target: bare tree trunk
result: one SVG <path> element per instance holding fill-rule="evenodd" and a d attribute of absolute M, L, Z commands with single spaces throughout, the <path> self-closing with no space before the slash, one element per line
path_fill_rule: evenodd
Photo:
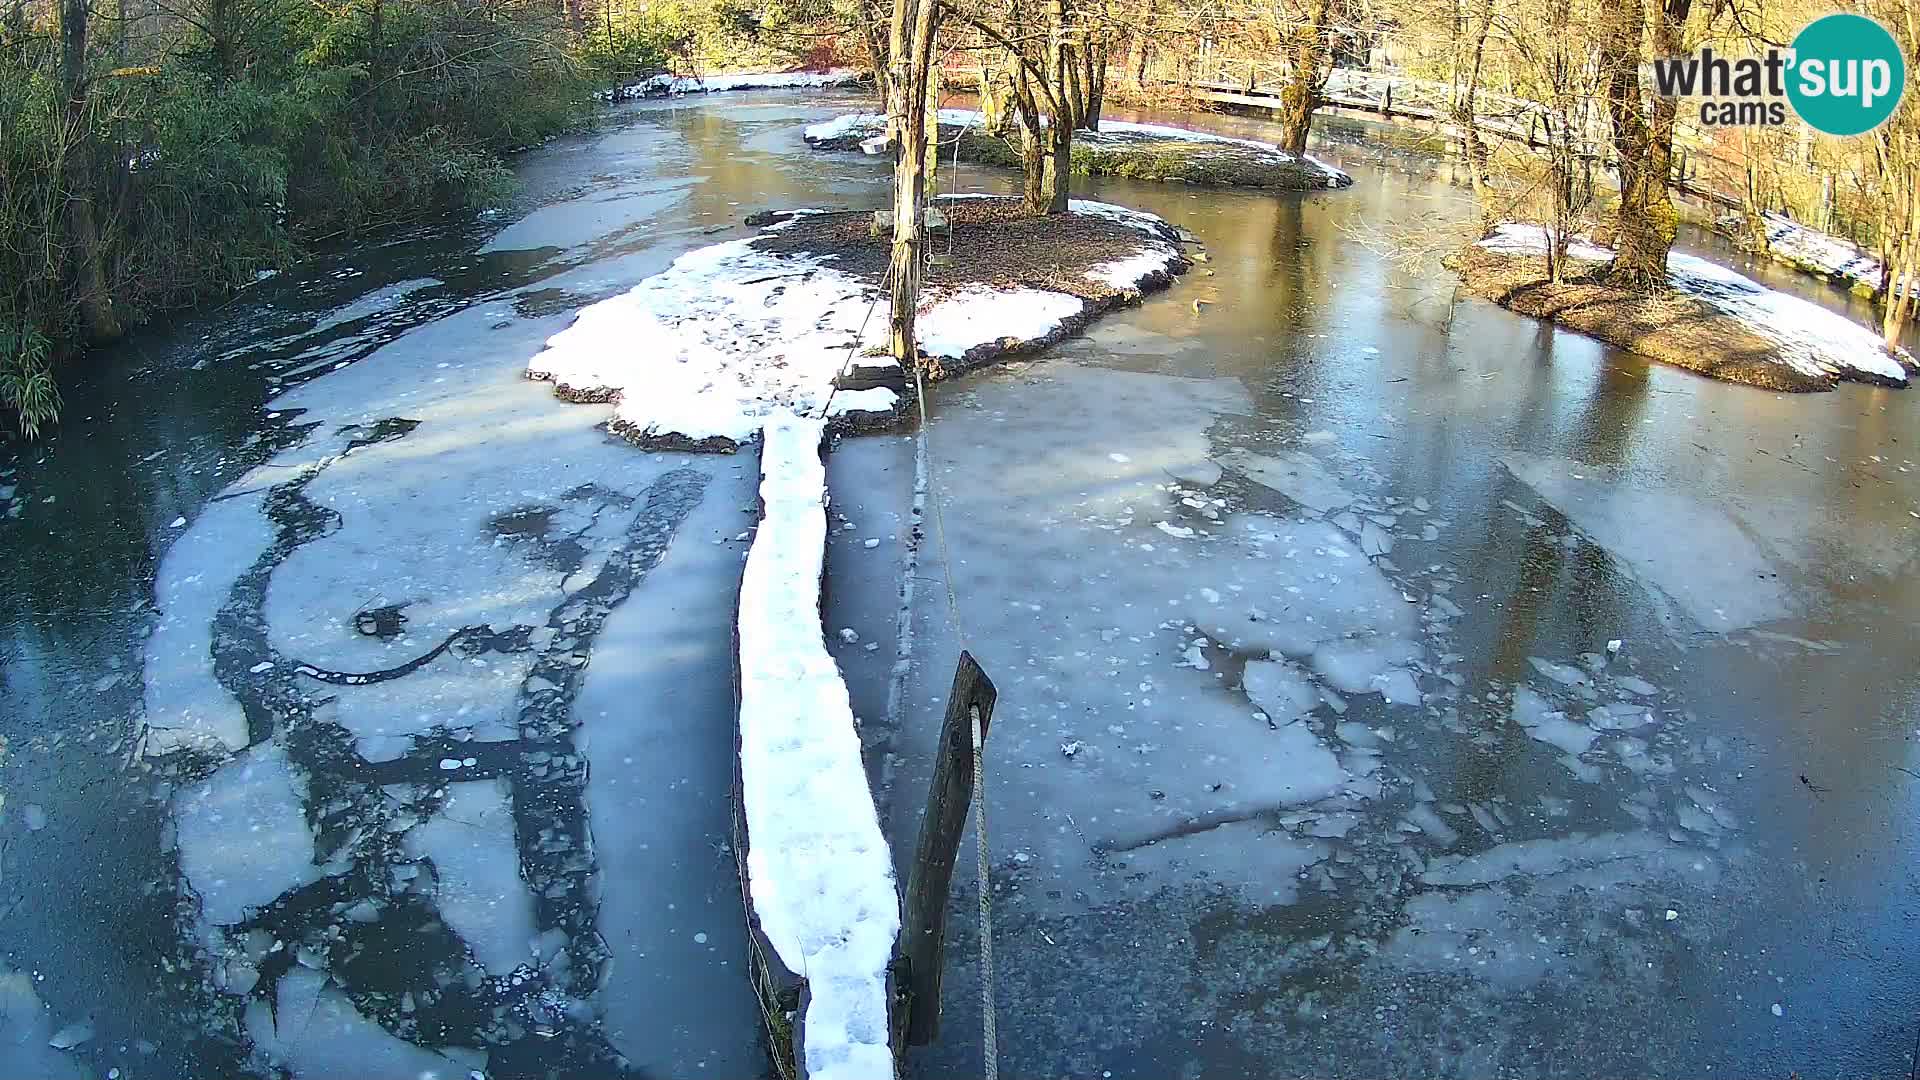
<path fill-rule="evenodd" d="M 1480 209 L 1483 225 L 1490 225 L 1495 212 L 1490 190 L 1490 164 L 1488 147 L 1480 135 L 1477 120 L 1477 96 L 1484 63 L 1485 45 L 1492 22 L 1492 0 L 1479 0 L 1475 11 L 1468 17 L 1474 26 L 1467 80 L 1455 103 L 1455 121 L 1462 128 L 1463 147 L 1476 204 Z"/>
<path fill-rule="evenodd" d="M 1296 155 L 1305 153 L 1313 114 L 1318 105 L 1326 50 L 1325 31 L 1331 12 L 1331 0 L 1312 0 L 1309 20 L 1295 31 L 1288 52 L 1290 67 L 1286 84 L 1282 86 L 1278 120 L 1282 128 L 1281 148 Z"/>
<path fill-rule="evenodd" d="M 1081 125 L 1085 130 L 1099 131 L 1107 75 L 1108 43 L 1103 33 L 1094 37 L 1088 42 L 1086 58 L 1086 108 Z"/>
<path fill-rule="evenodd" d="M 868 66 L 879 101 L 879 112 L 891 116 L 892 112 L 889 97 L 891 78 L 887 36 L 883 33 L 884 13 L 877 0 L 862 0 L 859 6 L 860 29 Z"/>
<path fill-rule="evenodd" d="M 1023 190 L 1023 207 L 1026 213 L 1037 216 L 1046 213 L 1049 201 L 1046 179 L 1047 151 L 1041 120 L 1041 111 L 1033 91 L 1031 77 L 1024 64 L 1015 56 L 1012 89 L 1016 115 L 1020 123 Z"/>
<path fill-rule="evenodd" d="M 94 145 L 88 97 L 90 88 L 87 69 L 88 0 L 62 0 L 60 24 L 62 47 L 61 75 L 66 96 L 65 122 L 71 141 L 66 163 L 68 242 L 68 268 L 75 291 L 75 301 L 87 339 L 97 342 L 117 338 L 123 330 L 114 311 L 104 269 L 105 257 L 95 206 Z"/>
<path fill-rule="evenodd" d="M 1754 136 L 1750 130 L 1742 129 L 1743 183 L 1741 212 L 1749 247 L 1756 252 L 1766 254 L 1770 246 L 1765 220 L 1765 209 L 1760 171 L 1756 163 L 1757 153 Z"/>
<path fill-rule="evenodd" d="M 1915 189 L 1920 179 L 1910 161 L 1900 172 L 1905 173 L 1897 219 L 1902 223 L 1897 242 L 1891 245 L 1883 262 L 1887 279 L 1882 326 L 1883 338 L 1889 346 L 1899 345 L 1916 303 L 1915 291 L 1916 273 L 1920 271 L 1920 195 Z"/>
<path fill-rule="evenodd" d="M 915 334 L 915 317 L 922 280 L 923 223 L 927 192 L 925 177 L 929 150 L 927 102 L 929 97 L 932 42 L 938 21 L 938 0 L 894 0 L 888 71 L 889 127 L 895 134 L 894 190 L 894 222 L 890 266 L 890 353 L 905 371 L 919 362 Z"/>
<path fill-rule="evenodd" d="M 1071 168 L 1071 146 L 1073 126 L 1066 89 L 1069 78 L 1068 51 L 1065 43 L 1066 17 L 1064 0 L 1048 0 L 1050 38 L 1049 43 L 1048 68 L 1052 91 L 1049 102 L 1050 121 L 1045 130 L 1048 161 L 1046 214 L 1063 214 L 1068 212 Z"/>
<path fill-rule="evenodd" d="M 1066 53 L 1066 62 L 1063 68 L 1065 94 L 1068 116 L 1071 126 L 1076 129 L 1083 126 L 1086 113 L 1086 88 L 1083 80 L 1079 54 L 1085 51 L 1083 47 L 1063 46 Z"/>
<path fill-rule="evenodd" d="M 1607 275 L 1610 284 L 1646 293 L 1665 287 L 1667 258 L 1677 231 L 1678 217 L 1668 193 L 1672 162 L 1672 141 L 1678 99 L 1656 96 L 1649 111 L 1641 93 L 1639 73 L 1647 17 L 1643 0 L 1613 0 L 1602 6 L 1599 47 L 1620 186 L 1620 203 L 1616 219 L 1615 257 Z M 1676 50 L 1691 0 L 1672 0 L 1663 6 L 1654 41 L 1663 52 Z"/>

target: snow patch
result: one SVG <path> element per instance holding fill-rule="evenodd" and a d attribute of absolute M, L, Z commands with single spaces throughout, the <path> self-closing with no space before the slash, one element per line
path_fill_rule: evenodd
<path fill-rule="evenodd" d="M 601 94 L 607 100 L 759 89 L 798 89 L 843 86 L 859 81 L 863 75 L 858 69 L 833 69 L 825 72 L 736 73 L 704 76 L 679 76 L 663 74 Z"/>
<path fill-rule="evenodd" d="M 742 577 L 739 611 L 741 773 L 748 836 L 747 869 L 751 894 L 761 928 L 787 968 L 808 980 L 811 998 L 804 1019 L 804 1071 L 819 1080 L 892 1076 L 892 1055 L 888 1045 L 887 966 L 899 929 L 898 900 L 887 848 L 868 787 L 846 686 L 824 644 L 819 606 L 826 528 L 822 421 L 784 418 L 767 423 L 761 450 L 763 514 Z"/>
<path fill-rule="evenodd" d="M 1890 351 L 1878 335 L 1838 314 L 1797 297 L 1768 288 L 1725 267 L 1686 253 L 1674 252 L 1668 256 L 1668 276 L 1671 286 L 1738 320 L 1776 345 L 1781 362 L 1796 372 L 1816 378 L 1847 377 L 1906 386 L 1911 358 Z M 1547 232 L 1538 226 L 1504 222 L 1478 244 L 1490 250 L 1517 255 L 1544 255 L 1547 249 Z M 1588 261 L 1611 261 L 1613 251 L 1577 238 L 1569 248 L 1569 256 Z"/>

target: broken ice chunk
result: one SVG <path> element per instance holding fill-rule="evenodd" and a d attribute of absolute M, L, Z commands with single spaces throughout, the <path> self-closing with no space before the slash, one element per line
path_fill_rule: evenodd
<path fill-rule="evenodd" d="M 1243 674 L 1242 685 L 1250 700 L 1278 724 L 1289 723 L 1311 712 L 1317 701 L 1317 695 L 1307 676 L 1291 663 L 1281 659 L 1263 661 L 1249 661 Z"/>

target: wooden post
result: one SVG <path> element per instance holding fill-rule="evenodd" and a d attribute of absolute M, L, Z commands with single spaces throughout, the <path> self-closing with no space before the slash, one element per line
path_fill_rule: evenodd
<path fill-rule="evenodd" d="M 903 950 L 907 988 L 906 1044 L 927 1045 L 938 1035 L 946 921 L 952 873 L 971 802 L 974 778 L 974 757 L 971 729 L 973 712 L 977 711 L 983 746 L 997 694 L 993 684 L 968 651 L 961 653 L 940 735 L 935 766 L 904 901 Z"/>

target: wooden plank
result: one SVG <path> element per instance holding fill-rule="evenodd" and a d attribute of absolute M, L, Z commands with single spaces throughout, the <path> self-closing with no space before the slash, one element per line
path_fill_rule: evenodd
<path fill-rule="evenodd" d="M 983 746 L 997 695 L 996 688 L 968 651 L 961 652 L 936 752 L 935 765 L 904 900 L 903 941 L 906 987 L 905 1043 L 925 1046 L 938 1036 L 946 925 L 952 873 L 970 807 L 974 778 L 972 715 L 978 714 Z"/>

